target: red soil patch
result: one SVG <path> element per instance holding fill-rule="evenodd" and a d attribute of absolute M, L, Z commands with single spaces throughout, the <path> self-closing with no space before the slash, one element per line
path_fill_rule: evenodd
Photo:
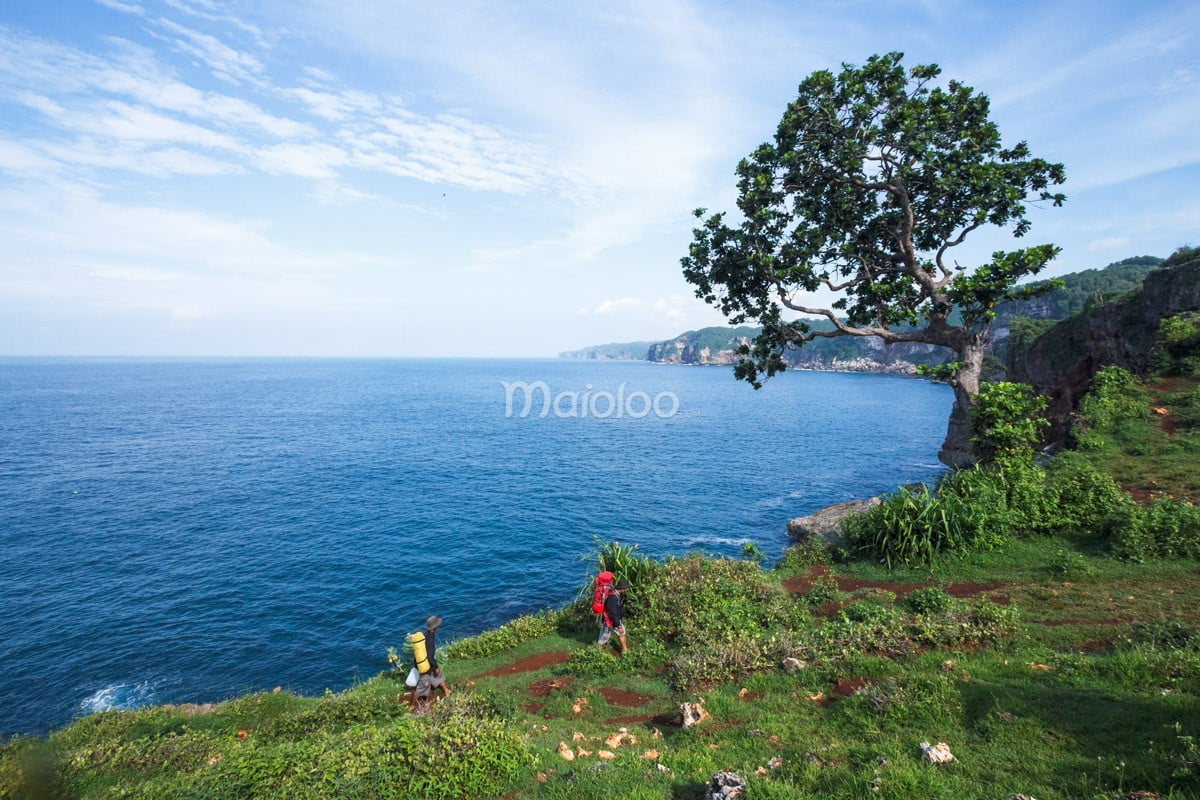
<path fill-rule="evenodd" d="M 523 711 L 530 714 L 536 714 L 541 711 L 545 704 L 524 704 L 519 707 Z"/>
<path fill-rule="evenodd" d="M 631 708 L 641 708 L 655 698 L 651 696 L 634 692 L 606 687 L 602 687 L 598 690 L 609 705 Z"/>
<path fill-rule="evenodd" d="M 488 677 L 499 677 L 536 671 L 545 667 L 565 663 L 569 655 L 568 651 L 556 651 L 537 654 L 474 676 L 473 679 Z"/>
<path fill-rule="evenodd" d="M 536 680 L 530 684 L 527 690 L 527 695 L 531 698 L 542 698 L 546 697 L 554 691 L 566 689 L 570 687 L 573 682 L 573 678 L 566 676 L 553 677 Z"/>
<path fill-rule="evenodd" d="M 844 604 L 836 601 L 832 601 L 821 604 L 816 611 L 817 615 L 830 619 L 835 618 L 844 606 Z"/>
<path fill-rule="evenodd" d="M 997 605 L 1008 605 L 1012 602 L 1010 596 L 999 594 L 994 594 L 989 597 L 990 601 Z"/>
<path fill-rule="evenodd" d="M 828 567 L 821 565 L 814 565 L 806 576 L 798 576 L 783 580 L 782 584 L 791 594 L 804 594 L 811 590 L 814 583 L 819 579 L 829 575 L 829 571 Z"/>
<path fill-rule="evenodd" d="M 1111 619 L 1099 620 L 1077 619 L 1060 619 L 1058 620 L 1040 620 L 1036 621 L 1037 624 L 1048 627 L 1075 626 L 1093 625 L 1114 626 L 1120 624 L 1118 620 Z"/>
<path fill-rule="evenodd" d="M 860 677 L 855 677 L 851 678 L 839 678 L 833 688 L 833 692 L 844 697 L 849 697 L 864 690 L 868 683 L 867 679 Z"/>
<path fill-rule="evenodd" d="M 739 694 L 739 698 L 744 702 L 754 702 L 758 701 L 762 699 L 763 695 L 755 693 L 747 692 L 744 694 Z"/>
<path fill-rule="evenodd" d="M 1155 492 L 1142 488 L 1132 484 L 1123 484 L 1122 489 L 1126 492 L 1138 503 L 1147 506 L 1151 504 L 1155 498 Z"/>
<path fill-rule="evenodd" d="M 1110 639 L 1103 639 L 1082 643 L 1079 647 L 1080 650 L 1086 652 L 1100 652 L 1109 649 L 1115 642 Z"/>

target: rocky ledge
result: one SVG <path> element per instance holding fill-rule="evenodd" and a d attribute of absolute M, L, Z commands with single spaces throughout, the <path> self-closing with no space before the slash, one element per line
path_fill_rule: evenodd
<path fill-rule="evenodd" d="M 851 514 L 864 512 L 882 502 L 879 496 L 838 503 L 823 508 L 809 515 L 791 519 L 787 524 L 787 530 L 790 537 L 797 541 L 806 541 L 818 539 L 830 544 L 837 544 L 841 542 L 840 521 Z"/>

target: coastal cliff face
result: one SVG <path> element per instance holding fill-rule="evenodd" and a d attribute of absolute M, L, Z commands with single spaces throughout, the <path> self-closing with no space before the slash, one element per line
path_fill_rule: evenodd
<path fill-rule="evenodd" d="M 988 334 L 988 352 L 1002 362 L 1009 360 L 1010 334 L 1020 322 L 1060 320 L 1080 310 L 1088 298 L 1099 292 L 1117 292 L 1135 289 L 1162 260 L 1151 256 L 1138 256 L 1113 263 L 1101 269 L 1093 269 L 1062 276 L 1064 287 L 1037 298 L 1003 303 L 996 310 L 996 317 Z M 948 349 L 921 343 L 885 344 L 875 337 L 842 337 L 832 339 L 820 338 L 785 353 L 784 360 L 793 368 L 811 370 L 913 374 L 920 365 L 941 365 L 954 359 Z M 653 363 L 703 365 L 732 365 L 737 363 L 738 346 L 751 342 L 759 333 L 757 326 L 711 327 L 685 332 L 671 339 L 658 342 L 634 342 L 599 345 L 559 354 L 561 358 L 646 360 Z M 816 329 L 832 330 L 832 325 L 823 320 L 813 320 Z M 1027 335 L 1018 345 L 1022 352 L 1029 339 Z"/>
<path fill-rule="evenodd" d="M 1079 313 L 1058 323 L 1034 340 L 1026 353 L 1011 364 L 1012 380 L 1027 382 L 1051 401 L 1047 412 L 1052 424 L 1050 440 L 1060 440 L 1066 435 L 1071 415 L 1088 389 L 1092 376 L 1103 367 L 1111 365 L 1123 367 L 1138 375 L 1146 374 L 1161 320 L 1179 313 L 1200 309 L 1200 258 L 1195 250 L 1183 250 L 1146 277 L 1141 288 L 1115 300 L 1098 299 Z"/>
<path fill-rule="evenodd" d="M 844 337 L 840 339 L 819 339 L 785 353 L 785 359 L 791 367 L 804 370 L 914 374 L 918 364 L 938 364 L 950 360 L 952 354 L 944 348 L 920 343 L 906 343 L 886 345 L 874 337 Z M 654 344 L 648 348 L 646 360 L 656 363 L 703 365 L 734 365 L 738 359 L 737 348 L 752 341 L 759 329 L 745 327 L 741 328 L 710 328 L 687 332 L 673 339 Z"/>

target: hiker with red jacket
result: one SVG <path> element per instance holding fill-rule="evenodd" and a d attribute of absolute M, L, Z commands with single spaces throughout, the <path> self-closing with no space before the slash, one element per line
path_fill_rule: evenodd
<path fill-rule="evenodd" d="M 620 654 L 624 656 L 628 651 L 626 632 L 623 622 L 624 609 L 622 596 L 630 588 L 627 580 L 621 579 L 611 589 L 604 593 L 600 615 L 600 632 L 597 643 L 601 648 L 605 647 L 615 632 L 620 646 Z"/>

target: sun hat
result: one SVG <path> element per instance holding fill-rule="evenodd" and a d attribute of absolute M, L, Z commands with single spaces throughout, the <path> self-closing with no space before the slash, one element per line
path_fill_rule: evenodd
<path fill-rule="evenodd" d="M 614 588 L 617 590 L 627 590 L 631 587 L 627 579 L 620 579 L 616 584 Z"/>
<path fill-rule="evenodd" d="M 426 623 L 426 628 L 429 630 L 434 630 L 439 629 L 443 621 L 441 617 L 435 615 L 427 618 Z"/>

